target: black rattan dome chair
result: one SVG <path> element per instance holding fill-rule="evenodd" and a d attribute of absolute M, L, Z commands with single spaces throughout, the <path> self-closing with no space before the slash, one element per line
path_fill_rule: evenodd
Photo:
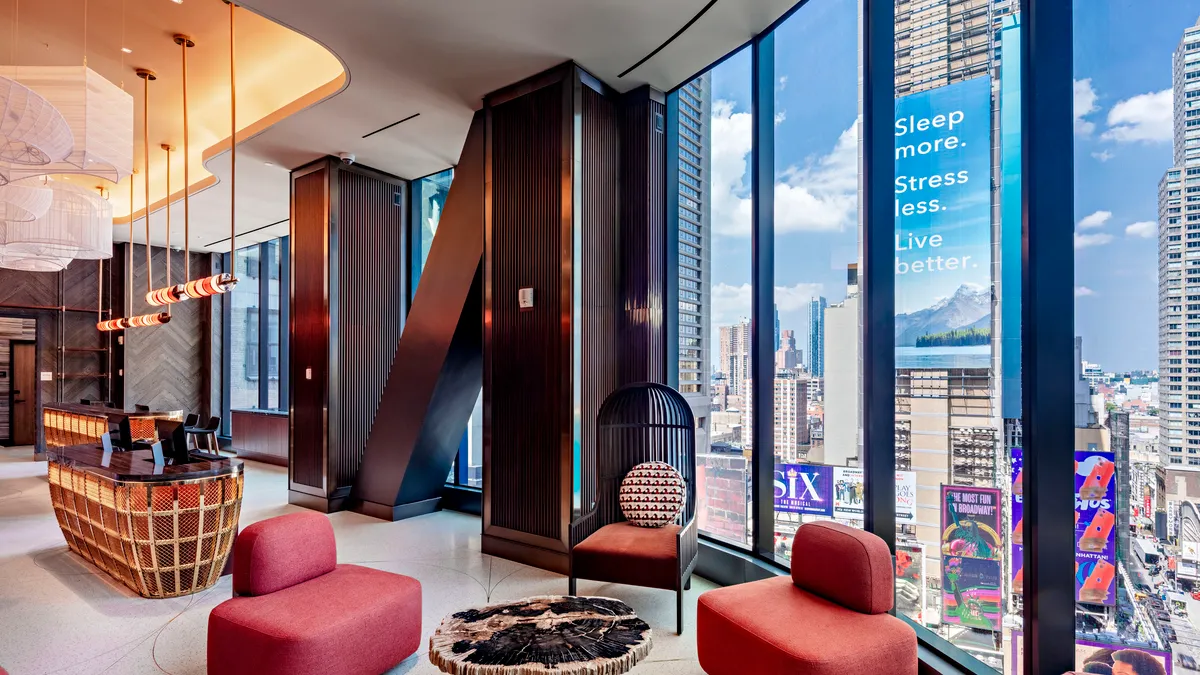
<path fill-rule="evenodd" d="M 598 415 L 595 500 L 591 509 L 572 523 L 569 589 L 571 595 L 576 594 L 576 580 L 580 578 L 677 591 L 677 630 L 681 635 L 683 591 L 689 588 L 698 553 L 698 544 L 695 517 L 695 422 L 690 407 L 678 392 L 664 385 L 652 383 L 637 383 L 618 388 L 603 402 Z M 686 484 L 684 507 L 675 523 L 661 528 L 640 527 L 625 520 L 619 505 L 619 491 L 622 480 L 634 466 L 647 461 L 666 462 L 680 472 Z"/>

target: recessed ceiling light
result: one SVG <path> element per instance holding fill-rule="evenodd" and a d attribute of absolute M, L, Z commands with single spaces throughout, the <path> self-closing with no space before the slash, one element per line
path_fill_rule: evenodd
<path fill-rule="evenodd" d="M 171 0 L 176 4 L 182 4 L 183 2 L 183 0 Z"/>
<path fill-rule="evenodd" d="M 132 53 L 132 49 L 126 47 L 122 47 L 121 50 L 124 53 L 128 54 Z"/>
<path fill-rule="evenodd" d="M 271 162 L 267 161 L 268 162 L 264 162 L 264 165 L 268 167 L 272 167 L 275 165 Z"/>

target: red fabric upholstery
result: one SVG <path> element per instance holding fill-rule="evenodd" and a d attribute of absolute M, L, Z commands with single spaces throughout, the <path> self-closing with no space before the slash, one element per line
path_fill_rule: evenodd
<path fill-rule="evenodd" d="M 802 525 L 794 536 L 791 575 L 796 586 L 852 610 L 867 614 L 882 614 L 890 611 L 894 602 L 894 568 L 887 544 L 876 535 L 835 523 L 819 522 Z"/>
<path fill-rule="evenodd" d="M 336 673 L 343 675 L 380 675 L 418 650 L 421 637 L 421 586 L 415 579 L 383 571 L 352 565 L 338 565 L 332 572 L 262 597 L 236 597 L 217 606 L 210 615 L 208 638 L 208 672 L 214 675 L 310 675 Z"/>
<path fill-rule="evenodd" d="M 330 572 L 337 566 L 336 545 L 332 527 L 326 515 L 309 511 L 271 518 L 251 524 L 239 533 L 235 542 L 233 558 L 233 588 L 236 596 L 257 596 L 269 594 L 315 578 Z"/>
<path fill-rule="evenodd" d="M 700 596 L 697 613 L 697 643 L 700 666 L 710 675 L 744 675 L 748 673 L 779 675 L 845 675 L 853 673 L 870 673 L 874 675 L 915 675 L 918 671 L 917 643 L 914 631 L 902 621 L 887 614 L 869 614 L 856 612 L 799 588 L 787 576 L 762 581 L 742 584 L 707 592 Z M 802 555 L 801 549 L 794 549 L 795 555 Z"/>
<path fill-rule="evenodd" d="M 377 675 L 390 669 L 414 653 L 420 645 L 422 600 L 420 583 L 410 577 L 353 565 L 336 565 L 336 543 L 327 517 L 308 511 L 258 522 L 241 531 L 235 544 L 234 589 L 240 595 L 220 604 L 210 613 L 208 636 L 208 672 L 214 675 L 313 675 L 337 672 L 341 675 Z"/>
<path fill-rule="evenodd" d="M 674 524 L 658 528 L 642 527 L 626 521 L 605 525 L 574 548 L 572 574 L 579 578 L 672 590 L 676 589 L 680 579 L 677 546 L 677 536 L 681 528 Z"/>

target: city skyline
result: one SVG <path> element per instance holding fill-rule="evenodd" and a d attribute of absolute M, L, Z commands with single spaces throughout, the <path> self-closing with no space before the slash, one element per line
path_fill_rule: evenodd
<path fill-rule="evenodd" d="M 1157 369 L 1157 308 L 1144 299 L 1157 296 L 1157 183 L 1171 162 L 1171 56 L 1182 32 L 1200 17 L 1200 2 L 1150 1 L 1151 8 L 1101 0 L 1079 13 L 1075 42 L 1075 148 L 1078 188 L 1075 195 L 1077 333 L 1085 338 L 1085 357 L 1115 372 Z M 810 20 L 785 23 L 776 50 L 776 293 L 781 326 L 795 329 L 799 343 L 808 345 L 807 302 L 824 294 L 831 305 L 842 300 L 844 265 L 857 260 L 857 102 L 856 1 L 832 0 L 803 7 Z M 749 176 L 750 142 L 750 53 L 743 49 L 713 73 L 713 233 L 720 263 L 713 265 L 712 344 L 716 342 L 715 328 L 750 314 Z M 1129 320 L 1113 323 L 1104 309 L 1119 306 Z M 1112 38 L 1130 31 L 1140 37 L 1135 43 Z M 803 67 L 816 58 L 825 65 L 819 70 Z M 786 36 L 787 50 L 778 46 Z"/>

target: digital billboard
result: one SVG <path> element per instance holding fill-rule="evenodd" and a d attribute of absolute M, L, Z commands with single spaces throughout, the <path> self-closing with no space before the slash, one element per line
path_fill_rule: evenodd
<path fill-rule="evenodd" d="M 1116 514 L 1116 492 L 1114 453 L 1088 449 L 1075 451 L 1075 496 L 1076 506 L 1075 529 L 1076 553 L 1076 592 L 1078 602 L 1114 606 L 1116 591 Z"/>
<path fill-rule="evenodd" d="M 986 367 L 990 366 L 992 309 L 991 266 L 991 79 L 980 77 L 895 99 L 895 257 L 896 309 L 895 342 L 897 367 Z"/>
<path fill-rule="evenodd" d="M 832 518 L 833 512 L 832 481 L 833 467 L 817 465 L 797 464 L 776 464 L 774 475 L 774 510 L 780 512 L 828 516 Z"/>
<path fill-rule="evenodd" d="M 855 467 L 833 467 L 833 518 L 848 520 L 864 520 L 864 469 Z M 909 471 L 895 471 L 896 489 L 896 523 L 916 523 L 916 473 Z"/>
<path fill-rule="evenodd" d="M 1003 542 L 1001 534 L 1001 493 L 1000 489 L 942 485 L 941 495 L 942 622 L 993 631 L 1001 631 L 1001 589 Z"/>
<path fill-rule="evenodd" d="M 1099 673 L 1128 672 L 1151 675 L 1173 675 L 1172 657 L 1169 652 L 1146 648 L 1105 643 L 1077 638 L 1075 645 L 1075 673 Z M 1011 664 L 1014 675 L 1022 675 L 1024 671 L 1023 650 L 1023 631 L 1013 630 L 1011 637 Z M 1116 668 L 1120 664 L 1127 664 L 1120 672 Z"/>
<path fill-rule="evenodd" d="M 1023 452 L 1022 448 L 1015 447 L 1010 450 L 1011 506 L 1010 529 L 1012 580 L 1012 592 L 1016 594 L 1023 594 Z"/>

